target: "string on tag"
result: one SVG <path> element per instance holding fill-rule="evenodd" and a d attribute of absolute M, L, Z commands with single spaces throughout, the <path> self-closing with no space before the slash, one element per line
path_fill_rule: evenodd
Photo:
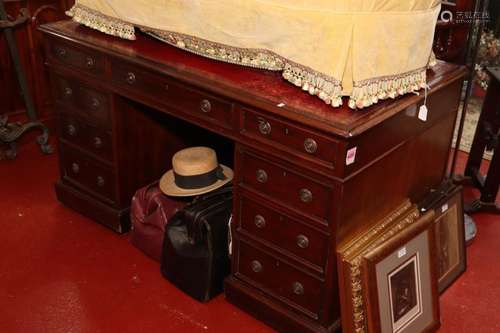
<path fill-rule="evenodd" d="M 428 84 L 426 82 L 424 89 L 424 104 L 426 107 L 428 93 L 428 89 L 430 88 Z"/>
<path fill-rule="evenodd" d="M 427 104 L 426 106 L 427 101 L 428 91 L 429 87 L 426 82 L 424 89 L 424 102 L 422 106 L 420 106 L 418 116 L 419 119 L 424 122 L 427 121 L 428 111 Z"/>

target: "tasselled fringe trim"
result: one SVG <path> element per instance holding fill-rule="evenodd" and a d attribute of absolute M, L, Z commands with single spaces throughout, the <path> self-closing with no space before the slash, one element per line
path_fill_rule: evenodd
<path fill-rule="evenodd" d="M 393 99 L 399 96 L 414 92 L 426 87 L 426 68 L 425 68 L 395 76 L 391 76 L 368 80 L 355 83 L 349 101 L 348 106 L 353 109 L 361 109 L 372 105 L 378 103 L 378 101 L 390 98 Z"/>
<path fill-rule="evenodd" d="M 340 81 L 317 72 L 311 69 L 293 62 L 267 50 L 231 47 L 226 45 L 183 34 L 153 29 L 142 28 L 142 30 L 156 38 L 169 44 L 196 54 L 204 56 L 212 59 L 250 67 L 276 71 L 282 71 L 283 78 L 313 95 L 317 96 L 327 104 L 337 107 L 342 106 L 342 101 L 341 94 L 342 90 Z"/>
<path fill-rule="evenodd" d="M 66 11 L 66 15 L 70 16 L 75 21 L 86 26 L 100 31 L 107 34 L 130 40 L 136 40 L 134 25 L 126 23 L 122 21 L 103 14 L 99 12 L 80 4 L 75 4 L 70 10 Z"/>
<path fill-rule="evenodd" d="M 327 78 L 314 72 L 310 72 L 302 66 L 289 63 L 287 63 L 282 74 L 285 79 L 305 91 L 309 92 L 309 94 L 317 96 L 326 103 L 334 107 L 340 107 L 342 104 L 342 99 L 341 95 L 342 89 L 340 81 Z"/>
<path fill-rule="evenodd" d="M 231 47 L 226 45 L 183 34 L 147 28 L 142 26 L 143 31 L 169 44 L 196 54 L 216 60 L 256 68 L 277 71 L 282 71 L 283 78 L 312 95 L 316 96 L 332 107 L 340 107 L 342 103 L 342 88 L 341 81 L 289 60 L 268 50 Z M 390 76 L 355 82 L 348 104 L 351 109 L 362 109 L 375 104 L 380 100 L 391 98 L 420 90 L 426 86 L 426 68 L 395 76 Z M 106 15 L 80 4 L 75 4 L 66 14 L 79 23 L 107 34 L 130 40 L 136 40 L 134 25 Z"/>
<path fill-rule="evenodd" d="M 431 54 L 430 54 L 427 68 L 431 68 L 437 65 L 437 59 L 433 50 L 432 52 L 431 50 Z"/>

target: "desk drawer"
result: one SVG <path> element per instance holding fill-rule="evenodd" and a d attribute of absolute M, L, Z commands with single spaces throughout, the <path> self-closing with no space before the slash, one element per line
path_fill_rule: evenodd
<path fill-rule="evenodd" d="M 287 303 L 291 303 L 299 309 L 311 317 L 317 320 L 321 304 L 321 297 L 324 287 L 323 282 L 307 274 L 298 270 L 290 265 L 241 241 L 239 242 L 239 258 L 237 274 L 249 283 L 262 290 L 269 293 Z"/>
<path fill-rule="evenodd" d="M 243 109 L 243 123 L 242 134 L 248 136 L 284 150 L 290 150 L 294 153 L 324 161 L 333 166 L 335 160 L 337 148 L 337 142 L 318 133 L 263 114 L 259 112 Z"/>
<path fill-rule="evenodd" d="M 288 169 L 281 165 L 269 162 L 246 151 L 240 153 L 241 180 L 243 185 L 252 188 L 261 193 L 279 201 L 291 209 L 298 210 L 304 214 L 315 216 L 327 221 L 332 203 L 332 190 L 320 181 L 301 175 L 299 171 L 293 171 Z"/>
<path fill-rule="evenodd" d="M 57 101 L 64 105 L 71 107 L 74 111 L 92 121 L 96 122 L 109 127 L 109 96 L 105 93 L 97 91 L 78 82 L 71 79 L 58 76 L 54 76 L 54 88 Z"/>
<path fill-rule="evenodd" d="M 242 197 L 240 205 L 241 216 L 240 225 L 242 230 L 258 238 L 266 241 L 283 249 L 285 253 L 291 253 L 306 260 L 319 267 L 323 270 L 326 260 L 326 256 L 328 252 L 328 236 L 298 221 L 270 208 L 264 206 L 246 197 Z"/>
<path fill-rule="evenodd" d="M 50 59 L 71 68 L 80 70 L 96 76 L 104 76 L 105 61 L 102 55 L 90 49 L 81 50 L 68 45 L 68 44 L 52 40 L 49 39 L 48 50 Z"/>
<path fill-rule="evenodd" d="M 119 85 L 142 95 L 147 98 L 156 100 L 160 103 L 193 116 L 211 121 L 220 126 L 228 128 L 232 128 L 233 110 L 233 105 L 229 102 L 210 94 L 198 90 L 193 87 L 189 87 L 173 80 L 138 68 L 125 63 L 112 62 L 112 80 Z"/>
<path fill-rule="evenodd" d="M 64 180 L 74 184 L 93 195 L 112 202 L 115 202 L 116 198 L 115 185 L 115 176 L 112 169 L 98 162 L 82 153 L 75 150 L 61 143 L 60 149 L 62 174 Z"/>
<path fill-rule="evenodd" d="M 74 116 L 61 112 L 59 114 L 59 132 L 61 137 L 67 141 L 71 142 L 92 153 L 109 161 L 113 161 L 112 146 L 112 140 L 111 131 L 102 129 L 88 124 L 84 121 Z"/>

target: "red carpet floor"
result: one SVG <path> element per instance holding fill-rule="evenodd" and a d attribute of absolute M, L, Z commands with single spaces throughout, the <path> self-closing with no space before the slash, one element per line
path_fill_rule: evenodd
<path fill-rule="evenodd" d="M 221 296 L 207 304 L 200 304 L 177 290 L 160 276 L 158 264 L 147 258 L 129 244 L 126 236 L 119 236 L 64 207 L 56 201 L 52 185 L 58 176 L 56 155 L 42 156 L 32 144 L 22 146 L 17 161 L 0 161 L 0 332 L 46 332 L 50 333 L 95 332 L 273 332 L 273 330 L 231 305 Z M 442 332 L 500 332 L 500 219 L 494 215 L 478 214 L 474 216 L 478 228 L 478 236 L 468 249 L 468 270 L 441 298 Z M 464 154 L 459 158 L 463 165 Z"/>

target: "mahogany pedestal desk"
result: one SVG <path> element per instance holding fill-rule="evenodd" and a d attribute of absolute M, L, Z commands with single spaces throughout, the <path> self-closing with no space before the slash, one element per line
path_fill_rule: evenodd
<path fill-rule="evenodd" d="M 340 310 L 337 279 L 336 245 L 344 239 L 364 230 L 407 198 L 419 201 L 430 188 L 438 185 L 444 177 L 464 72 L 459 66 L 442 63 L 429 72 L 428 120 L 418 120 L 417 109 L 423 102 L 423 93 L 384 102 L 362 111 L 353 111 L 344 106 L 336 110 L 284 81 L 278 73 L 246 68 L 202 58 L 174 48 L 139 33 L 135 41 L 119 40 L 65 20 L 40 27 L 45 36 L 45 48 L 58 115 L 61 179 L 56 185 L 57 198 L 66 205 L 119 232 L 129 229 L 128 212 L 131 197 L 136 189 L 158 178 L 169 168 L 172 154 L 180 148 L 197 143 L 217 147 L 222 161 L 235 167 L 232 273 L 226 281 L 226 296 L 228 300 L 279 330 L 287 332 L 330 332 L 340 328 Z"/>

